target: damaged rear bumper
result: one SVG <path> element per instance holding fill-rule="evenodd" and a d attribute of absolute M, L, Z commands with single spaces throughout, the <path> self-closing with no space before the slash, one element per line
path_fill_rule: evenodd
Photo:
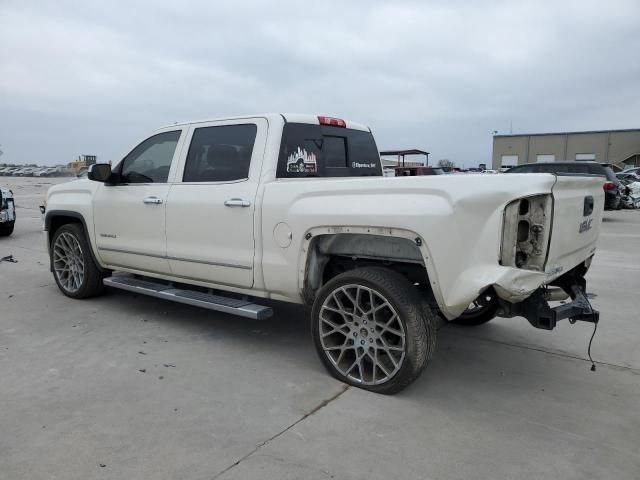
<path fill-rule="evenodd" d="M 598 324 L 599 318 L 599 312 L 592 307 L 586 295 L 586 282 L 584 278 L 585 269 L 580 265 L 553 281 L 550 285 L 559 287 L 569 295 L 572 301 L 553 307 L 548 303 L 547 286 L 538 289 L 530 296 L 520 303 L 509 303 L 501 300 L 502 316 L 508 317 L 519 316 L 525 317 L 534 327 L 547 330 L 553 330 L 559 320 L 568 319 L 572 324 L 579 320 Z"/>

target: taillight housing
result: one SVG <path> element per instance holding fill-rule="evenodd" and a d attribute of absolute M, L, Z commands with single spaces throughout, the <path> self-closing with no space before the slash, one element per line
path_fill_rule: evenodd
<path fill-rule="evenodd" d="M 321 125 L 335 126 L 336 127 L 346 128 L 346 122 L 343 120 L 338 118 L 323 116 L 318 116 L 318 120 Z"/>
<path fill-rule="evenodd" d="M 604 191 L 612 191 L 616 189 L 616 184 L 612 182 L 608 181 L 604 183 L 603 186 Z"/>
<path fill-rule="evenodd" d="M 553 195 L 545 194 L 522 198 L 509 203 L 506 207 L 504 213 L 500 261 L 501 265 L 537 271 L 544 271 L 551 234 L 551 226 L 553 207 Z"/>

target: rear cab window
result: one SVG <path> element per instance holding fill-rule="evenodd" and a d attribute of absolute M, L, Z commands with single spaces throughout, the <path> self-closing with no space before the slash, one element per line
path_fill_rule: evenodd
<path fill-rule="evenodd" d="M 318 125 L 302 123 L 288 123 L 284 126 L 278 162 L 277 173 L 277 178 L 335 177 L 383 176 L 378 150 L 371 132 L 359 130 L 326 125 Z"/>

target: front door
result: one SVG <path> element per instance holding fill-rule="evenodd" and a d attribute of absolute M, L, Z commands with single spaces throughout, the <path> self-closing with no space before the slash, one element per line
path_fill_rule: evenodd
<path fill-rule="evenodd" d="M 98 253 L 103 262 L 110 266 L 166 274 L 170 272 L 166 251 L 165 219 L 167 198 L 170 188 L 169 178 L 174 157 L 177 157 L 178 146 L 182 130 L 178 129 L 157 134 L 147 139 L 137 146 L 114 170 L 115 185 L 100 185 L 94 199 L 94 221 L 95 235 Z"/>
<path fill-rule="evenodd" d="M 254 278 L 254 222 L 256 195 L 266 138 L 267 122 L 264 118 L 253 119 L 205 123 L 192 126 L 187 137 L 189 144 L 188 152 L 178 170 L 178 177 L 170 190 L 167 205 L 167 255 L 173 275 L 212 283 L 251 288 Z"/>

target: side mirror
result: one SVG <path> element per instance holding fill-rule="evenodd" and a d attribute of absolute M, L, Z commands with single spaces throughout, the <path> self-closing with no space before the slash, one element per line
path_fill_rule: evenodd
<path fill-rule="evenodd" d="M 105 183 L 110 179 L 112 173 L 110 164 L 105 163 L 103 164 L 94 164 L 89 167 L 87 176 L 89 180 Z"/>

